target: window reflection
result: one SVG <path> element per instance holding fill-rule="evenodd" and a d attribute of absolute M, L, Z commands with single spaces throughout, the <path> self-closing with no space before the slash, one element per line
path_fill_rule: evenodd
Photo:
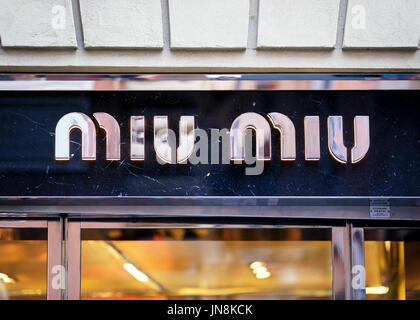
<path fill-rule="evenodd" d="M 0 300 L 12 300 L 23 299 L 28 300 L 37 299 L 46 299 L 47 269 L 47 238 L 46 229 L 20 229 L 0 228 Z"/>
<path fill-rule="evenodd" d="M 134 229 L 130 230 L 83 230 L 82 235 L 82 299 L 308 299 L 331 299 L 332 287 L 332 279 L 330 229 L 146 229 Z"/>
<path fill-rule="evenodd" d="M 401 300 L 420 299 L 420 257 L 418 253 L 420 249 L 420 234 L 419 230 L 395 230 L 374 229 L 365 231 L 365 255 L 366 277 L 366 295 L 367 299 L 394 300 Z"/>

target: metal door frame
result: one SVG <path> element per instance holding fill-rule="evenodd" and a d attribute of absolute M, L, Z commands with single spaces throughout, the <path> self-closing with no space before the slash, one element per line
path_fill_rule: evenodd
<path fill-rule="evenodd" d="M 355 266 L 364 266 L 364 245 L 363 230 L 364 222 L 371 221 L 369 213 L 370 196 L 350 197 L 226 197 L 222 199 L 207 197 L 176 197 L 172 198 L 154 197 L 127 197 L 123 199 L 115 197 L 23 197 L 17 196 L 0 197 L 0 228 L 23 228 L 28 227 L 48 229 L 48 270 L 47 299 L 80 299 L 80 240 L 81 229 L 93 223 L 79 218 L 104 218 L 103 226 L 125 227 L 119 221 L 134 217 L 154 217 L 158 216 L 187 218 L 202 217 L 232 218 L 245 217 L 283 219 L 285 226 L 311 220 L 306 226 L 315 226 L 327 219 L 340 221 L 340 225 L 330 224 L 332 235 L 333 299 L 365 299 L 365 289 L 352 289 L 352 272 Z M 89 90 L 99 90 L 94 84 L 103 81 L 111 81 L 114 85 L 112 91 L 125 91 L 124 83 L 141 81 L 145 85 L 143 90 L 175 90 L 191 90 L 280 90 L 301 89 L 298 85 L 302 80 L 308 81 L 310 90 L 343 90 L 338 84 L 346 83 L 346 90 L 372 90 L 365 87 L 365 82 L 377 82 L 376 90 L 419 90 L 420 75 L 416 73 L 410 74 L 258 74 L 98 74 L 7 74 L 0 74 L 0 91 L 43 91 L 62 90 L 66 91 Z M 392 210 L 392 216 L 386 220 L 395 222 L 420 220 L 418 197 L 388 197 Z M 51 282 L 55 275 L 53 266 L 64 266 L 65 276 L 64 289 L 55 289 Z M 230 216 L 226 216 L 221 209 L 226 206 L 234 213 Z M 204 201 L 206 206 L 206 211 L 196 210 Z M 269 87 L 274 82 L 285 85 L 274 88 Z M 146 227 L 133 223 L 129 227 Z M 363 222 L 354 226 L 356 220 Z"/>
<path fill-rule="evenodd" d="M 109 219 L 98 222 L 84 219 L 66 219 L 67 231 L 66 235 L 67 247 L 67 257 L 68 261 L 67 266 L 67 272 L 68 280 L 66 286 L 66 299 L 76 300 L 80 299 L 81 267 L 81 229 L 125 229 L 148 228 L 221 228 L 225 227 L 234 228 L 291 228 L 295 227 L 300 228 L 326 228 L 331 229 L 332 277 L 332 298 L 338 300 L 365 299 L 365 289 L 353 290 L 351 286 L 351 282 L 352 276 L 351 271 L 355 264 L 360 265 L 364 267 L 364 246 L 363 237 L 356 240 L 355 234 L 363 235 L 363 228 L 354 228 L 352 224 L 348 223 L 344 226 L 334 226 L 322 224 L 303 224 L 298 226 L 290 224 L 279 225 L 261 224 L 243 224 L 239 223 L 233 224 L 203 223 L 167 223 L 127 222 L 122 219 Z"/>
<path fill-rule="evenodd" d="M 151 228 L 258 228 L 266 229 L 273 228 L 326 228 L 331 229 L 332 278 L 332 299 L 339 300 L 366 300 L 365 283 L 361 287 L 353 288 L 352 281 L 358 270 L 365 266 L 364 239 L 364 231 L 368 229 L 420 229 L 419 221 L 392 221 L 388 219 L 350 220 L 338 219 L 334 220 L 299 218 L 271 217 L 252 217 L 253 223 L 245 223 L 242 217 L 233 216 L 215 217 L 209 222 L 202 222 L 207 217 L 194 215 L 173 217 L 168 216 L 151 218 L 141 213 L 143 209 L 139 207 L 137 216 L 123 217 L 117 214 L 104 216 L 87 217 L 83 214 L 77 214 L 45 215 L 39 218 L 22 211 L 18 217 L 16 212 L 8 214 L 3 212 L 0 218 L 0 228 L 38 228 L 47 229 L 47 275 L 47 300 L 78 300 L 81 296 L 81 230 L 86 229 L 128 229 Z M 61 266 L 64 270 L 62 275 L 64 284 L 60 289 L 53 286 L 54 279 L 58 274 L 57 266 Z"/>
<path fill-rule="evenodd" d="M 60 277 L 64 275 L 58 273 L 62 271 L 62 268 L 56 268 L 62 266 L 63 252 L 62 248 L 63 240 L 63 221 L 61 217 L 54 217 L 52 216 L 45 219 L 32 219 L 28 217 L 24 219 L 12 218 L 0 219 L 0 228 L 9 228 L 13 229 L 28 228 L 34 228 L 47 229 L 47 282 L 46 286 L 47 292 L 47 300 L 61 300 L 63 297 L 63 287 L 58 287 L 53 285 L 55 275 L 56 276 Z"/>

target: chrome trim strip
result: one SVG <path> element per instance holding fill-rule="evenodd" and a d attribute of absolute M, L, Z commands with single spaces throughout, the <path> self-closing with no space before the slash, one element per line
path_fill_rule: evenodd
<path fill-rule="evenodd" d="M 143 222 L 116 222 L 111 220 L 106 222 L 88 221 L 81 221 L 81 229 L 177 229 L 181 228 L 188 229 L 260 229 L 288 229 L 292 228 L 301 229 L 307 229 L 311 228 L 322 229 L 331 228 L 330 225 L 313 224 L 311 225 L 294 225 L 286 224 L 282 225 L 270 224 L 239 224 L 199 223 L 165 223 Z"/>
<path fill-rule="evenodd" d="M 332 227 L 332 257 L 333 279 L 333 300 L 350 300 L 350 287 L 349 250 L 350 246 L 349 242 L 348 229 L 347 227 Z"/>
<path fill-rule="evenodd" d="M 47 228 L 47 221 L 35 220 L 0 220 L 0 228 Z"/>
<path fill-rule="evenodd" d="M 63 220 L 61 217 L 60 220 L 48 220 L 48 244 L 47 265 L 48 263 L 47 272 L 47 300 L 62 300 L 62 296 L 63 292 L 62 287 L 58 288 L 53 284 L 56 277 L 61 277 L 61 281 L 59 283 L 63 284 L 65 280 L 64 275 L 60 273 L 63 269 L 62 267 L 63 263 L 62 259 L 63 257 L 62 247 L 63 233 Z"/>
<path fill-rule="evenodd" d="M 76 221 L 69 221 L 67 217 L 65 220 L 66 240 L 66 275 L 65 298 L 67 300 L 80 300 L 81 292 L 81 233 L 80 222 Z"/>
<path fill-rule="evenodd" d="M 9 218 L 18 216 L 24 213 L 28 216 L 41 216 L 45 217 L 61 213 L 66 214 L 73 218 L 127 218 L 151 217 L 155 218 L 168 217 L 188 217 L 217 218 L 225 217 L 234 218 L 273 218 L 292 219 L 296 218 L 317 219 L 356 220 L 375 221 L 379 221 L 383 220 L 392 221 L 420 221 L 420 210 L 418 207 L 400 206 L 391 208 L 392 213 L 390 218 L 371 218 L 369 214 L 369 206 L 331 205 L 296 205 L 292 206 L 288 205 L 269 206 L 265 205 L 236 206 L 226 205 L 211 206 L 159 205 L 154 206 L 136 205 L 91 205 L 45 205 L 39 206 L 27 205 L 21 205 L 2 207 L 0 217 L 4 217 Z"/>
<path fill-rule="evenodd" d="M 97 205 L 99 199 L 101 202 L 101 206 L 109 205 L 118 206 L 164 206 L 174 205 L 197 206 L 269 206 L 303 206 L 307 205 L 328 206 L 342 205 L 347 206 L 369 206 L 372 199 L 384 199 L 388 200 L 391 206 L 411 206 L 415 207 L 420 206 L 420 196 L 391 196 L 387 197 L 369 196 L 249 196 L 246 195 L 242 196 L 122 196 L 46 196 L 0 196 L 0 214 L 4 207 L 25 206 L 44 206 Z"/>
<path fill-rule="evenodd" d="M 420 89 L 420 74 L 288 74 L 284 73 L 266 74 L 6 74 L 2 73 L 0 77 L 0 91 L 40 91 L 53 90 L 76 91 L 111 91 L 178 90 L 216 91 L 225 90 L 262 90 L 266 91 L 277 90 L 416 90 Z"/>
<path fill-rule="evenodd" d="M 377 199 L 398 200 L 418 200 L 420 205 L 420 196 L 373 196 L 369 195 L 357 196 L 283 196 L 252 196 L 244 195 L 242 196 L 0 196 L 0 203 L 13 203 L 18 201 L 37 202 L 41 202 L 47 200 L 54 200 L 61 203 L 66 200 L 73 201 L 91 201 L 100 199 L 107 200 L 117 200 L 129 202 L 134 201 L 148 203 L 155 201 L 169 201 L 207 203 L 219 203 L 220 201 L 234 203 L 245 200 L 248 201 L 244 204 L 249 204 L 249 201 L 271 201 L 271 205 L 277 205 L 277 202 L 272 201 L 284 201 L 288 200 L 293 201 L 324 200 L 325 201 L 340 200 L 354 201 L 358 200 L 363 201 L 363 204 L 369 204 L 365 200 Z"/>
<path fill-rule="evenodd" d="M 366 300 L 366 286 L 365 279 L 366 275 L 365 268 L 364 230 L 358 227 L 356 229 L 352 224 L 350 228 L 351 240 L 351 259 L 352 281 L 352 300 Z M 353 277 L 357 277 L 355 276 L 359 276 L 361 282 L 360 287 L 354 287 L 353 282 Z M 357 273 L 358 271 L 363 273 L 361 275 Z M 356 285 L 358 281 L 354 281 Z"/>

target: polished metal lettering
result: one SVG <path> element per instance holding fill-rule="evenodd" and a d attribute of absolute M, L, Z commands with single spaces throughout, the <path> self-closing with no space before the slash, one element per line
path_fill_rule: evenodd
<path fill-rule="evenodd" d="M 358 162 L 362 160 L 368 152 L 370 145 L 370 137 L 369 120 L 369 116 L 355 116 L 354 121 L 354 146 L 351 151 L 351 160 L 353 164 Z"/>
<path fill-rule="evenodd" d="M 131 116 L 130 121 L 130 130 L 131 134 L 130 139 L 130 160 L 135 161 L 144 161 L 145 157 L 145 121 L 144 116 Z"/>
<path fill-rule="evenodd" d="M 351 150 L 351 163 L 356 163 L 362 160 L 368 152 L 370 145 L 369 120 L 369 116 L 354 116 L 354 146 Z M 338 162 L 345 163 L 347 162 L 347 149 L 344 145 L 343 140 L 343 121 L 341 116 L 330 116 L 328 119 L 328 146 L 331 154 Z"/>
<path fill-rule="evenodd" d="M 320 138 L 319 117 L 317 116 L 305 116 L 304 121 L 304 130 L 305 152 L 305 161 L 316 161 L 320 160 Z"/>
<path fill-rule="evenodd" d="M 70 134 L 73 129 L 79 129 L 82 135 L 81 140 L 81 144 L 82 160 L 88 161 L 92 161 L 96 159 L 96 130 L 93 121 L 86 115 L 82 113 L 74 112 L 65 115 L 57 122 L 55 133 L 55 159 L 61 161 L 68 161 L 70 158 Z"/>
<path fill-rule="evenodd" d="M 195 123 L 194 116 L 181 116 L 179 124 L 179 147 L 177 148 L 176 161 L 175 160 L 175 139 L 170 137 L 170 132 L 168 126 L 168 116 L 154 116 L 154 146 L 157 157 L 163 162 L 172 164 L 176 163 L 185 163 L 192 154 L 194 150 L 194 142 L 195 138 L 194 129 Z"/>
<path fill-rule="evenodd" d="M 341 163 L 347 163 L 347 149 L 344 145 L 343 138 L 343 121 L 342 116 L 331 116 L 327 118 L 328 138 L 328 147 L 330 153 L 334 159 Z"/>
<path fill-rule="evenodd" d="M 105 130 L 106 134 L 106 160 L 111 161 L 116 161 L 120 160 L 120 127 L 118 123 L 115 118 L 107 113 L 101 112 L 99 113 L 94 113 L 93 115 L 99 125 L 101 129 Z"/>
<path fill-rule="evenodd" d="M 255 131 L 256 135 L 256 157 L 258 161 L 264 161 L 271 160 L 271 129 L 267 120 L 262 116 L 256 113 L 248 112 L 240 115 L 234 120 L 231 126 L 230 133 L 231 159 L 232 161 L 238 160 L 242 161 L 245 160 L 245 147 L 244 138 L 246 129 L 251 129 Z"/>
<path fill-rule="evenodd" d="M 177 149 L 177 163 L 186 163 L 188 159 L 192 154 L 194 150 L 195 135 L 194 130 L 195 123 L 194 120 L 194 116 L 181 116 L 179 124 L 179 145 Z"/>
<path fill-rule="evenodd" d="M 296 157 L 296 136 L 295 127 L 291 119 L 282 113 L 272 112 L 267 114 L 268 120 L 260 114 L 252 112 L 242 114 L 235 118 L 229 131 L 225 128 L 227 140 L 226 149 L 227 161 L 243 161 L 252 154 L 252 142 L 246 142 L 246 133 L 248 129 L 254 130 L 256 138 L 256 156 L 252 161 L 266 161 L 271 160 L 271 132 L 270 121 L 274 128 L 280 132 L 280 157 L 282 161 L 294 161 Z M 176 147 L 176 134 L 168 127 L 168 116 L 154 116 L 154 147 L 158 162 L 174 164 L 185 164 L 194 153 L 196 140 L 202 137 L 196 137 L 195 116 L 181 116 L 179 122 L 179 146 Z M 70 134 L 73 129 L 79 129 L 81 133 L 81 146 L 82 160 L 87 161 L 96 160 L 96 132 L 95 125 L 91 118 L 83 113 L 73 112 L 65 115 L 57 122 L 55 134 L 55 159 L 59 161 L 68 161 L 70 157 Z M 100 128 L 106 131 L 106 161 L 119 161 L 121 157 L 121 138 L 120 127 L 116 119 L 106 112 L 96 112 L 93 116 Z M 328 148 L 329 152 L 334 159 L 343 164 L 347 163 L 348 150 L 344 144 L 343 131 L 343 116 L 329 116 L 327 120 L 327 128 Z M 356 115 L 354 119 L 354 147 L 350 150 L 351 164 L 359 163 L 365 157 L 370 147 L 370 129 L 369 116 Z M 320 141 L 320 123 L 319 116 L 304 116 L 304 152 L 306 161 L 319 161 L 321 156 Z M 130 161 L 145 161 L 145 116 L 130 116 Z M 211 144 L 215 157 L 210 163 L 219 163 L 219 136 L 215 143 Z M 217 146 L 217 152 L 213 150 Z"/>
<path fill-rule="evenodd" d="M 154 116 L 154 148 L 157 156 L 162 162 L 171 164 L 175 163 L 174 147 L 170 145 L 169 141 L 168 116 Z"/>
<path fill-rule="evenodd" d="M 280 157 L 282 161 L 293 161 L 296 159 L 296 155 L 295 128 L 293 122 L 288 117 L 283 114 L 276 112 L 268 113 L 268 117 L 272 124 L 274 128 L 280 132 Z"/>

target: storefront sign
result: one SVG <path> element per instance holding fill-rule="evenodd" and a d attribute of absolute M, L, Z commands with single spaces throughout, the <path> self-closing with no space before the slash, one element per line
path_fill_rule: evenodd
<path fill-rule="evenodd" d="M 40 91 L 0 92 L 0 118 L 2 122 L 0 140 L 0 196 L 274 196 L 337 196 L 341 197 L 420 196 L 420 120 L 417 115 L 417 105 L 420 95 L 418 90 L 404 91 L 381 90 L 377 91 L 118 91 Z M 255 134 L 246 134 L 249 127 Z"/>
<path fill-rule="evenodd" d="M 194 116 L 181 116 L 179 123 L 179 145 L 177 149 L 174 131 L 172 144 L 169 139 L 168 116 L 154 116 L 153 124 L 154 128 L 154 148 L 156 155 L 163 163 L 174 164 L 185 164 L 194 152 L 201 151 L 199 143 L 195 145 L 196 136 L 195 120 Z M 271 161 L 271 130 L 269 122 L 260 114 L 253 112 L 247 112 L 235 118 L 229 131 L 225 131 L 229 138 L 230 161 L 245 161 L 246 147 L 252 155 L 252 143 L 245 144 L 245 129 L 254 129 L 256 136 L 256 161 Z M 96 130 L 95 125 L 91 118 L 83 113 L 74 112 L 64 115 L 58 122 L 55 132 L 55 160 L 70 161 L 70 134 L 73 129 L 79 129 L 82 136 L 81 145 L 82 161 L 96 161 Z M 271 112 L 266 115 L 273 127 L 280 132 L 280 157 L 282 161 L 294 161 L 296 157 L 296 138 L 295 127 L 291 119 L 282 113 Z M 106 161 L 121 161 L 120 147 L 121 143 L 120 134 L 120 127 L 117 120 L 105 111 L 92 114 L 98 126 L 106 132 Z M 328 149 L 331 155 L 337 162 L 347 163 L 347 149 L 343 142 L 343 121 L 342 116 L 329 116 L 327 120 L 328 136 Z M 319 116 L 304 116 L 304 129 L 305 161 L 320 161 L 320 143 Z M 369 116 L 354 116 L 354 145 L 351 151 L 351 163 L 357 163 L 363 159 L 369 148 Z M 144 161 L 145 147 L 145 116 L 130 116 L 130 161 Z M 208 164 L 205 157 L 200 163 Z M 214 143 L 219 144 L 218 136 Z"/>

